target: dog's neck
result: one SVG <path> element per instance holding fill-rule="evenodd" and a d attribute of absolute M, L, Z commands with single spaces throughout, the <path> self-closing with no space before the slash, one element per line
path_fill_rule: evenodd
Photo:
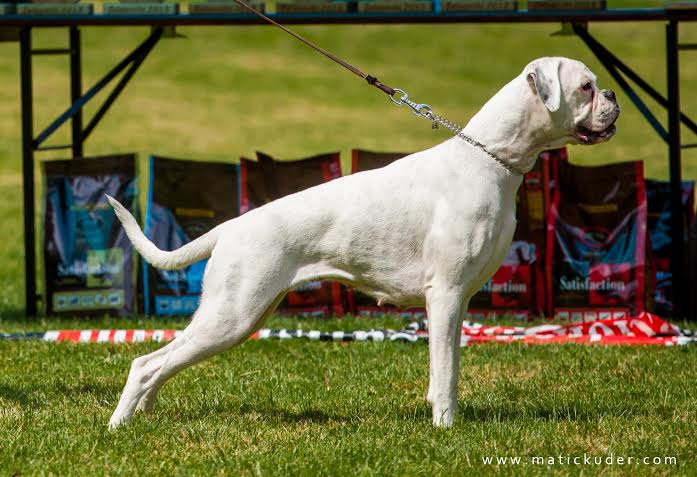
<path fill-rule="evenodd" d="M 521 75 L 510 82 L 488 101 L 463 129 L 465 134 L 480 142 L 490 151 L 519 171 L 526 172 L 533 168 L 538 155 L 544 149 L 551 132 L 546 130 L 547 121 L 541 120 L 550 113 L 528 85 L 525 77 Z"/>

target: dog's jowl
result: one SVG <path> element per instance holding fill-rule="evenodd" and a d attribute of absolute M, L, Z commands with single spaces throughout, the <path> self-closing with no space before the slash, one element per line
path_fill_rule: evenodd
<path fill-rule="evenodd" d="M 133 245 L 152 266 L 165 269 L 178 269 L 209 256 L 200 304 L 189 326 L 181 335 L 158 351 L 135 359 L 118 405 L 110 420 L 110 428 L 126 423 L 137 409 L 150 411 L 158 391 L 176 372 L 242 342 L 263 324 L 290 288 L 311 280 L 337 280 L 373 295 L 378 301 L 406 307 L 425 306 L 429 317 L 430 379 L 428 394 L 435 426 L 452 426 L 456 413 L 461 323 L 471 296 L 478 291 L 498 268 L 510 246 L 515 226 L 515 197 L 524 173 L 531 169 L 540 151 L 570 144 L 597 144 L 613 137 L 619 110 L 613 93 L 598 89 L 595 75 L 580 62 L 563 58 L 542 58 L 532 62 L 483 106 L 462 131 L 490 152 L 456 136 L 428 150 L 412 154 L 382 168 L 351 175 L 281 198 L 222 224 L 174 252 L 161 251 L 146 239 L 131 214 L 114 199 L 110 200 Z"/>

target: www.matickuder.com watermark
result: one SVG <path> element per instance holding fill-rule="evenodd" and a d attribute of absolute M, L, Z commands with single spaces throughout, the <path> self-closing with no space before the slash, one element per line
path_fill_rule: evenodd
<path fill-rule="evenodd" d="M 485 465 L 504 466 L 524 466 L 524 465 L 535 466 L 608 466 L 641 465 L 654 466 L 675 466 L 679 464 L 676 456 L 636 456 L 616 455 L 611 453 L 606 455 L 595 455 L 584 453 L 579 455 L 560 454 L 556 456 L 482 456 L 482 463 Z"/>

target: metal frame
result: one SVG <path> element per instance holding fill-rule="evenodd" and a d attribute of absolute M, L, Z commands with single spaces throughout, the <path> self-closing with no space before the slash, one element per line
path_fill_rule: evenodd
<path fill-rule="evenodd" d="M 661 138 L 667 143 L 669 152 L 669 170 L 671 193 L 671 234 L 673 238 L 671 264 L 673 300 L 676 316 L 694 315 L 695 310 L 688 310 L 688 292 L 687 237 L 684 232 L 684 218 L 682 212 L 682 204 L 681 149 L 692 145 L 681 145 L 681 123 L 697 135 L 697 124 L 680 110 L 679 63 L 678 53 L 679 49 L 693 50 L 695 45 L 679 45 L 678 22 L 672 19 L 666 25 L 666 53 L 667 97 L 663 96 L 645 80 L 631 69 L 588 33 L 586 25 L 575 24 L 573 30 L 587 46 L 615 80 Z M 668 127 L 664 127 L 651 110 L 631 86 L 627 79 L 632 81 L 667 111 Z"/>
<path fill-rule="evenodd" d="M 163 27 L 182 25 L 260 25 L 263 21 L 250 15 L 229 14 L 217 15 L 126 15 L 32 16 L 12 15 L 0 16 L 0 28 L 19 28 L 21 83 L 25 252 L 26 315 L 33 316 L 37 311 L 36 272 L 34 185 L 34 151 L 71 148 L 73 158 L 83 157 L 83 144 L 162 36 Z M 564 22 L 573 24 L 573 31 L 591 50 L 662 139 L 668 143 L 671 197 L 673 249 L 672 264 L 674 299 L 676 316 L 687 316 L 687 256 L 681 202 L 681 149 L 697 145 L 681 145 L 680 132 L 681 123 L 697 135 L 697 124 L 680 111 L 678 50 L 697 49 L 697 45 L 679 45 L 678 37 L 679 21 L 697 21 L 697 10 L 620 9 L 616 10 L 577 12 L 486 12 L 455 14 L 444 13 L 420 14 L 330 14 L 274 15 L 277 20 L 286 24 L 484 23 Z M 666 21 L 666 72 L 668 80 L 667 97 L 661 94 L 587 32 L 587 22 Z M 153 27 L 152 34 L 83 95 L 81 89 L 81 51 L 79 26 L 118 26 L 140 25 Z M 72 105 L 35 138 L 33 128 L 32 74 L 31 54 L 70 54 L 71 88 Z M 70 45 L 68 49 L 31 50 L 31 33 L 32 27 L 69 27 Z M 127 67 L 126 72 L 83 130 L 82 107 Z M 666 129 L 628 82 L 632 82 L 668 111 L 668 124 Z M 71 144 L 64 146 L 41 146 L 67 119 L 71 119 Z"/>
<path fill-rule="evenodd" d="M 69 49 L 32 49 L 31 33 L 33 27 L 27 26 L 20 30 L 19 40 L 20 44 L 23 174 L 25 273 L 25 307 L 27 316 L 35 316 L 37 312 L 37 301 L 41 298 L 36 291 L 36 234 L 35 225 L 34 152 L 61 149 L 71 149 L 73 159 L 83 158 L 83 143 L 98 124 L 115 101 L 162 36 L 163 27 L 156 27 L 146 39 L 93 86 L 86 93 L 82 94 L 82 76 L 80 32 L 77 26 L 69 26 Z M 70 55 L 70 89 L 71 105 L 35 138 L 33 128 L 33 93 L 32 55 Z M 84 129 L 82 108 L 124 70 L 125 72 Z M 69 119 L 71 120 L 71 145 L 43 145 L 52 134 Z"/>

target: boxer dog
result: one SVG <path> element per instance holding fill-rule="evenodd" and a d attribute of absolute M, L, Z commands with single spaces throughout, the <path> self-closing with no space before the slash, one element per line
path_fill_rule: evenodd
<path fill-rule="evenodd" d="M 620 109 L 612 91 L 598 89 L 595 75 L 581 62 L 559 57 L 536 59 L 486 103 L 465 127 L 464 134 L 482 144 L 475 145 L 456 136 L 430 149 L 407 156 L 383 168 L 350 175 L 280 199 L 224 223 L 175 251 L 161 251 L 145 237 L 132 215 L 112 197 L 108 198 L 136 250 L 156 269 L 179 269 L 208 257 L 199 306 L 187 328 L 177 338 L 159 350 L 134 360 L 124 390 L 108 425 L 112 429 L 129 421 L 136 410 L 151 411 L 157 393 L 167 380 L 185 368 L 241 343 L 259 329 L 290 289 L 312 280 L 336 280 L 371 294 L 381 303 L 390 303 L 403 307 L 426 306 L 429 323 L 430 380 L 427 399 L 431 405 L 434 426 L 452 426 L 456 413 L 461 324 L 471 298 L 496 271 L 508 251 L 516 225 L 515 198 L 525 172 L 531 169 L 541 151 L 570 144 L 597 144 L 612 138 Z"/>

